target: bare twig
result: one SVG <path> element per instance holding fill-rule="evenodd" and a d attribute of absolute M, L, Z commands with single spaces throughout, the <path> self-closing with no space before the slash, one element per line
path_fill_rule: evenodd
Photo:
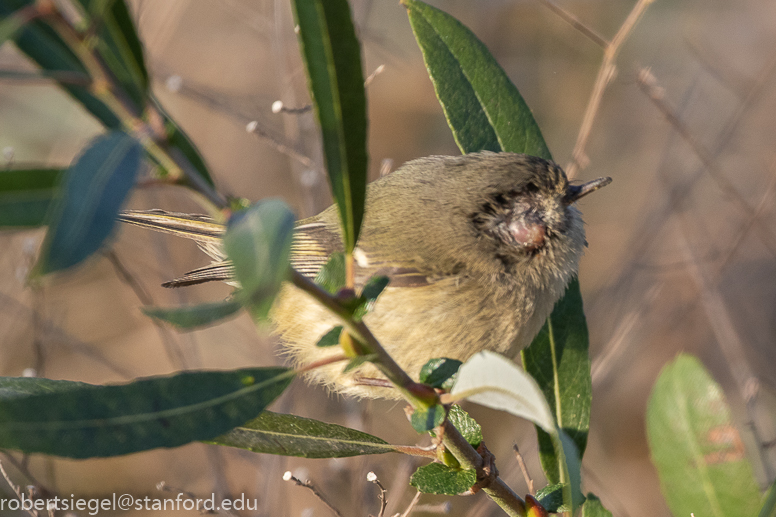
<path fill-rule="evenodd" d="M 21 502 L 28 498 L 24 496 L 24 494 L 20 486 L 15 484 L 7 473 L 1 461 L 0 464 L 0 473 L 6 482 Z M 22 504 L 21 507 L 32 517 L 39 517 L 39 513 L 33 506 L 29 509 L 25 509 L 25 505 Z"/>
<path fill-rule="evenodd" d="M 203 500 L 202 498 L 191 492 L 178 488 L 169 486 L 165 481 L 161 481 L 156 485 L 156 489 L 163 492 L 167 492 L 175 494 L 180 494 L 184 496 L 189 500 L 194 502 Z M 218 512 L 213 509 L 206 509 L 202 508 L 204 509 L 200 509 L 200 513 L 205 514 L 217 514 Z"/>
<path fill-rule="evenodd" d="M 605 90 L 609 83 L 615 75 L 616 71 L 615 60 L 624 42 L 649 4 L 655 0 L 638 0 L 636 4 L 612 40 L 605 48 L 603 61 L 599 70 L 583 119 L 575 146 L 572 155 L 572 162 L 566 166 L 566 172 L 569 179 L 574 178 L 580 168 L 585 168 L 589 159 L 585 156 L 585 149 Z"/>
<path fill-rule="evenodd" d="M 656 79 L 649 69 L 642 69 L 638 75 L 638 82 L 639 86 L 661 112 L 664 116 L 690 147 L 703 164 L 706 170 L 715 182 L 720 190 L 729 197 L 744 214 L 757 225 L 761 239 L 772 254 L 776 255 L 776 240 L 769 226 L 756 217 L 756 212 L 717 166 L 711 154 L 694 136 L 688 128 L 664 99 L 664 90 L 658 86 Z"/>
<path fill-rule="evenodd" d="M 766 207 L 769 206 L 768 201 L 772 199 L 776 190 L 776 164 L 771 163 L 770 167 L 771 173 L 771 180 L 754 212 L 749 218 L 740 230 L 736 232 L 735 236 L 726 253 L 720 261 L 717 274 L 718 278 L 729 263 L 738 250 L 745 237 L 749 234 Z"/>
<path fill-rule="evenodd" d="M 519 450 L 517 444 L 513 444 L 513 449 L 515 453 L 516 459 L 525 479 L 528 489 L 529 493 L 533 496 L 535 496 L 534 483 L 532 479 L 529 474 L 528 470 L 522 455 Z"/>
<path fill-rule="evenodd" d="M 604 49 L 606 49 L 610 44 L 605 38 L 592 29 L 587 26 L 574 15 L 564 9 L 551 0 L 538 0 L 541 2 L 561 18 L 595 43 Z"/>
<path fill-rule="evenodd" d="M 410 503 L 403 513 L 402 512 L 401 517 L 408 517 L 412 512 L 416 506 L 422 494 L 422 493 L 418 491 L 415 495 Z"/>
<path fill-rule="evenodd" d="M 381 64 L 366 78 L 364 82 L 364 86 L 367 87 L 370 85 L 377 75 L 381 74 L 385 69 L 385 65 Z"/>
<path fill-rule="evenodd" d="M 123 264 L 114 250 L 110 250 L 104 254 L 111 264 L 118 278 L 130 287 L 137 298 L 145 306 L 150 306 L 154 304 L 153 300 L 146 290 L 134 276 Z M 166 353 L 171 363 L 179 368 L 187 368 L 187 363 L 186 358 L 178 343 L 172 337 L 168 330 L 159 322 L 154 319 L 150 319 L 155 328 L 163 344 Z"/>
<path fill-rule="evenodd" d="M 377 517 L 384 517 L 387 504 L 386 490 L 377 477 L 375 473 L 370 471 L 367 475 L 367 480 L 377 485 L 380 491 L 379 496 L 380 501 L 381 505 L 380 511 Z"/>
<path fill-rule="evenodd" d="M 343 517 L 342 516 L 341 512 L 330 503 L 326 499 L 315 487 L 310 480 L 302 481 L 297 478 L 288 470 L 283 476 L 283 480 L 288 481 L 292 481 L 297 485 L 308 489 L 326 506 L 336 515 L 339 517 Z"/>
<path fill-rule="evenodd" d="M 363 321 L 355 321 L 349 311 L 342 306 L 337 298 L 294 269 L 291 270 L 291 280 L 292 284 L 312 296 L 333 314 L 339 318 L 350 335 L 366 347 L 368 353 L 375 356 L 372 362 L 402 393 L 407 400 L 417 408 L 422 409 L 439 403 L 439 396 L 433 389 L 413 381 L 385 350 Z M 477 470 L 480 475 L 485 467 L 483 458 L 463 437 L 457 429 L 446 419 L 440 429 L 445 447 L 459 462 L 462 468 Z M 490 474 L 480 485 L 482 489 L 495 502 L 511 516 L 525 516 L 525 505 L 523 500 L 509 488 L 497 474 Z"/>

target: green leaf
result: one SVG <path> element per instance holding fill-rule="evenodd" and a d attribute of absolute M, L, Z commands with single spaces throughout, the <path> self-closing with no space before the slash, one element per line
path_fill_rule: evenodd
<path fill-rule="evenodd" d="M 589 341 L 578 280 L 574 279 L 567 288 L 565 296 L 559 301 L 550 317 L 531 345 L 521 352 L 524 367 L 536 380 L 553 411 L 555 422 L 573 441 L 582 455 L 586 446 L 589 427 L 592 392 L 592 384 L 588 351 Z M 552 441 L 546 433 L 537 428 L 542 466 L 550 483 L 559 483 L 560 472 Z"/>
<path fill-rule="evenodd" d="M 230 218 L 224 238 L 224 249 L 234 266 L 235 274 L 243 289 L 237 293 L 237 299 L 248 308 L 255 320 L 265 320 L 274 299 L 283 281 L 287 279 L 290 271 L 289 259 L 294 223 L 294 215 L 283 201 L 275 199 L 269 199 L 251 205 L 248 209 L 236 213 Z"/>
<path fill-rule="evenodd" d="M 431 430 L 441 425 L 444 421 L 446 412 L 444 406 L 437 404 L 428 408 L 418 407 L 415 408 L 410 418 L 410 422 L 413 428 L 419 433 L 423 433 Z"/>
<path fill-rule="evenodd" d="M 468 491 L 476 482 L 476 471 L 472 469 L 458 469 L 449 467 L 439 463 L 433 463 L 419 467 L 411 477 L 410 484 L 420 492 L 424 493 L 448 495 L 457 495 Z"/>
<path fill-rule="evenodd" d="M 486 48 L 470 30 L 445 13 L 417 0 L 402 0 L 407 7 L 410 21 L 440 102 L 459 148 L 465 153 L 484 150 L 525 153 L 551 160 L 551 155 L 530 110 L 515 87 Z M 544 330 L 523 354 L 523 360 L 527 371 L 536 378 L 559 418 L 558 423 L 574 441 L 580 453 L 584 453 L 589 425 L 591 393 L 590 364 L 587 354 L 587 332 L 578 282 L 574 279 L 546 324 Z M 557 484 L 560 470 L 551 440 L 538 428 L 542 464 L 549 481 Z M 551 348 L 547 342 L 554 322 L 554 347 L 556 354 L 549 359 L 551 368 L 557 375 L 546 376 L 547 356 Z"/>
<path fill-rule="evenodd" d="M 28 169 L 26 170 L 10 170 L 0 171 L 0 227 L 33 227 L 45 224 L 47 215 L 53 202 L 58 194 L 58 187 L 63 175 L 63 171 L 59 169 Z"/>
<path fill-rule="evenodd" d="M 540 131 L 528 107 L 516 88 L 485 46 L 471 31 L 450 15 L 417 0 L 402 0 L 408 10 L 408 16 L 438 97 L 459 148 L 465 153 L 483 150 L 502 151 L 531 154 L 547 159 L 551 157 Z"/>
<path fill-rule="evenodd" d="M 758 513 L 758 517 L 776 517 L 776 482 L 774 482 L 768 489 L 762 500 L 762 504 Z"/>
<path fill-rule="evenodd" d="M 299 28 L 299 41 L 306 67 L 311 95 L 321 128 L 326 166 L 342 224 L 345 249 L 348 253 L 352 252 L 358 239 L 363 217 L 365 204 L 368 160 L 366 144 L 367 132 L 366 101 L 359 43 L 356 36 L 347 0 L 293 0 L 296 23 Z"/>
<path fill-rule="evenodd" d="M 718 516 L 751 516 L 757 513 L 761 498 L 752 469 L 722 390 L 699 361 L 693 356 L 682 354 L 663 368 L 653 388 L 647 407 L 647 435 L 653 462 L 657 469 L 665 499 L 674 515 L 689 515 L 692 511 L 695 515 Z"/>
<path fill-rule="evenodd" d="M 343 253 L 337 252 L 333 252 L 330 256 L 327 262 L 319 271 L 314 282 L 332 294 L 337 294 L 345 285 L 345 258 Z"/>
<path fill-rule="evenodd" d="M 436 358 L 428 361 L 421 369 L 419 376 L 420 382 L 435 388 L 440 388 L 449 391 L 452 387 L 457 379 L 457 373 L 460 367 L 463 363 L 458 360 L 446 358 Z"/>
<path fill-rule="evenodd" d="M 354 302 L 354 307 L 352 310 L 353 318 L 360 321 L 366 314 L 372 310 L 377 299 L 390 282 L 389 278 L 385 276 L 374 276 L 369 279 L 362 290 L 360 295 Z"/>
<path fill-rule="evenodd" d="M 121 206 L 134 184 L 141 160 L 141 146 L 135 139 L 119 130 L 100 136 L 93 140 L 83 153 L 65 174 L 59 197 L 50 214 L 51 218 L 40 256 L 32 274 L 37 276 L 72 267 L 96 252 L 110 234 Z"/>
<path fill-rule="evenodd" d="M 133 101 L 138 113 L 142 113 L 145 107 L 149 83 L 148 73 L 145 66 L 142 46 L 137 34 L 127 6 L 124 0 L 79 0 L 89 16 L 91 25 L 96 28 L 96 50 L 127 96 Z"/>
<path fill-rule="evenodd" d="M 208 326 L 234 315 L 243 307 L 236 299 L 223 300 L 223 301 L 199 304 L 200 305 L 173 307 L 174 308 L 151 307 L 146 307 L 142 308 L 143 313 L 155 319 L 169 323 L 179 328 L 188 330 Z"/>
<path fill-rule="evenodd" d="M 26 25 L 14 38 L 17 47 L 46 71 L 60 71 L 73 72 L 89 76 L 88 72 L 79 59 L 53 29 L 43 20 L 35 20 Z M 89 92 L 87 87 L 72 84 L 60 83 L 61 87 L 70 94 L 109 129 L 120 129 L 122 125 L 120 119 L 101 101 Z M 3 0 L 0 4 L 0 18 L 4 18 L 17 9 L 34 4 L 34 0 Z"/>
<path fill-rule="evenodd" d="M 612 517 L 612 513 L 605 508 L 601 502 L 600 499 L 591 493 L 588 493 L 585 503 L 582 505 L 581 510 L 580 517 Z"/>
<path fill-rule="evenodd" d="M 566 484 L 559 483 L 546 486 L 543 488 L 538 490 L 536 494 L 536 498 L 545 510 L 546 509 L 549 513 L 558 513 L 570 511 L 570 506 L 564 505 L 563 498 L 563 494 Z"/>
<path fill-rule="evenodd" d="M 211 186 L 214 186 L 214 182 L 210 174 L 208 167 L 203 158 L 188 136 L 166 112 L 156 99 L 151 97 L 156 109 L 164 118 L 164 124 L 166 132 L 168 145 L 170 149 L 170 153 L 177 162 L 182 163 L 186 161 L 192 166 L 193 172 L 197 173 L 201 179 Z M 197 180 L 186 179 L 183 182 L 190 184 Z"/>
<path fill-rule="evenodd" d="M 22 27 L 29 22 L 35 11 L 31 5 L 20 9 L 0 19 L 0 46 L 9 39 L 13 38 Z"/>
<path fill-rule="evenodd" d="M 316 345 L 318 347 L 329 347 L 339 345 L 339 341 L 340 335 L 343 329 L 343 326 L 339 325 L 334 327 L 320 338 Z"/>
<path fill-rule="evenodd" d="M 342 426 L 286 414 L 280 414 L 264 411 L 256 418 L 210 441 L 210 443 L 246 449 L 253 452 L 310 458 L 334 458 L 394 452 L 394 447 L 378 437 Z"/>
<path fill-rule="evenodd" d="M 581 491 L 581 458 L 574 441 L 561 430 L 557 428 L 551 436 L 555 447 L 555 455 L 560 459 L 561 471 L 560 476 L 563 487 L 563 502 L 566 507 L 571 506 L 573 515 L 585 499 Z"/>
<path fill-rule="evenodd" d="M 346 373 L 352 370 L 357 368 L 363 364 L 367 362 L 375 360 L 378 356 L 375 354 L 368 354 L 364 355 L 360 355 L 355 357 L 350 360 L 343 370 L 343 373 Z"/>
<path fill-rule="evenodd" d="M 360 295 L 367 304 L 373 304 L 388 285 L 390 281 L 390 278 L 386 276 L 375 276 L 370 278 L 364 287 Z"/>
<path fill-rule="evenodd" d="M 293 371 L 282 368 L 253 368 L 226 372 L 186 372 L 171 376 L 142 379 L 125 385 L 98 386 L 75 382 L 30 378 L 0 378 L 0 448 L 14 449 L 27 453 L 40 453 L 77 458 L 116 456 L 161 447 L 175 447 L 192 441 L 212 439 L 253 417 L 277 397 L 293 379 Z"/>
<path fill-rule="evenodd" d="M 510 360 L 494 352 L 484 351 L 473 356 L 459 368 L 457 381 L 451 392 L 455 400 L 467 399 L 473 402 L 495 409 L 508 412 L 516 416 L 530 420 L 550 433 L 554 433 L 555 426 L 551 412 L 541 391 L 532 377 Z"/>
<path fill-rule="evenodd" d="M 448 419 L 457 429 L 468 443 L 476 449 L 482 443 L 483 439 L 481 426 L 465 411 L 458 404 L 452 404 L 448 413 Z"/>

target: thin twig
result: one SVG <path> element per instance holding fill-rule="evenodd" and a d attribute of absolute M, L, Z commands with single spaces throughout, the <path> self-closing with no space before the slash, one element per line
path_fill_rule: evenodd
<path fill-rule="evenodd" d="M 169 486 L 165 481 L 161 481 L 156 485 L 156 489 L 163 492 L 169 492 L 175 494 L 180 494 L 184 496 L 189 500 L 194 502 L 201 501 L 202 498 L 191 492 L 178 488 Z M 217 514 L 218 512 L 213 509 L 199 509 L 198 505 L 197 508 L 201 514 Z"/>
<path fill-rule="evenodd" d="M 372 362 L 402 393 L 413 405 L 422 408 L 439 403 L 439 396 L 433 389 L 413 381 L 385 350 L 367 326 L 361 321 L 355 321 L 349 311 L 342 306 L 337 298 L 294 269 L 291 270 L 291 280 L 293 285 L 308 293 L 339 318 L 350 335 L 365 346 L 370 354 L 374 354 L 375 358 Z M 484 463 L 483 457 L 467 442 L 456 428 L 446 418 L 441 427 L 444 445 L 460 463 L 462 468 L 482 470 Z M 497 475 L 492 475 L 480 487 L 495 502 L 511 516 L 525 516 L 525 502 L 507 486 Z"/>
<path fill-rule="evenodd" d="M 591 28 L 586 25 L 575 16 L 558 5 L 551 0 L 538 0 L 541 2 L 561 18 L 595 43 L 604 49 L 608 48 L 610 44 L 606 39 Z"/>
<path fill-rule="evenodd" d="M 283 476 L 284 481 L 292 481 L 297 485 L 308 489 L 326 506 L 334 513 L 339 517 L 343 517 L 342 516 L 341 512 L 330 503 L 326 499 L 315 487 L 310 480 L 302 481 L 297 478 L 288 470 Z"/>
<path fill-rule="evenodd" d="M 128 269 L 124 265 L 120 260 L 115 250 L 110 250 L 104 254 L 113 267 L 118 278 L 123 282 L 128 285 L 140 302 L 145 306 L 150 306 L 154 305 L 153 300 L 146 290 Z M 151 322 L 154 326 L 162 342 L 167 355 L 172 364 L 179 368 L 187 368 L 188 363 L 185 356 L 179 345 L 173 338 L 167 329 L 157 320 L 151 318 Z"/>
<path fill-rule="evenodd" d="M 740 248 L 740 246 L 744 239 L 750 232 L 765 209 L 769 205 L 768 201 L 773 197 L 776 192 L 776 164 L 771 163 L 770 167 L 771 173 L 771 180 L 754 212 L 740 230 L 736 232 L 733 241 L 728 248 L 728 250 L 720 261 L 720 265 L 718 266 L 717 279 L 718 279 L 733 257 Z"/>
<path fill-rule="evenodd" d="M 656 79 L 649 69 L 643 68 L 638 75 L 638 85 L 690 147 L 703 164 L 706 170 L 723 193 L 727 195 L 746 216 L 756 223 L 759 234 L 763 242 L 772 254 L 776 255 L 776 238 L 771 232 L 771 228 L 756 216 L 756 211 L 740 193 L 733 183 L 727 178 L 717 166 L 711 154 L 694 136 L 683 122 L 665 100 L 664 90 L 658 86 Z"/>
<path fill-rule="evenodd" d="M 535 496 L 534 483 L 532 479 L 529 474 L 528 470 L 522 455 L 519 450 L 517 444 L 513 444 L 513 449 L 515 453 L 516 459 L 525 479 L 528 489 L 529 493 L 533 496 Z"/>
<path fill-rule="evenodd" d="M 22 492 L 21 487 L 15 484 L 7 473 L 1 461 L 0 463 L 0 473 L 14 493 L 15 493 L 18 499 L 22 502 L 26 499 Z M 29 509 L 25 509 L 25 505 L 22 504 L 21 507 L 32 517 L 39 517 L 39 513 L 33 506 Z"/>
<path fill-rule="evenodd" d="M 569 179 L 573 179 L 580 168 L 585 168 L 588 161 L 585 150 L 605 89 L 616 73 L 615 60 L 624 42 L 649 4 L 655 0 L 639 0 L 636 4 L 610 43 L 605 48 L 603 61 L 599 70 L 583 119 L 575 146 L 572 155 L 572 160 L 566 168 L 566 173 Z"/>
<path fill-rule="evenodd" d="M 367 480 L 377 485 L 380 491 L 379 496 L 380 501 L 381 505 L 380 511 L 377 517 L 384 517 L 387 504 L 387 496 L 386 498 L 387 491 L 377 477 L 375 473 L 370 471 L 367 475 Z"/>
<path fill-rule="evenodd" d="M 408 517 L 412 511 L 413 511 L 417 504 L 422 494 L 419 490 L 415 495 L 410 503 L 403 513 L 402 512 L 401 517 Z"/>

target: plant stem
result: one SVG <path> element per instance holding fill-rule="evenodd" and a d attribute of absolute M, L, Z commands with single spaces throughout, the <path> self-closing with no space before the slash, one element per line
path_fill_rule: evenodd
<path fill-rule="evenodd" d="M 413 381 L 385 350 L 363 321 L 355 321 L 349 311 L 342 306 L 337 298 L 297 271 L 292 269 L 291 280 L 294 285 L 310 295 L 339 318 L 350 335 L 366 347 L 369 354 L 374 354 L 376 358 L 373 363 L 396 387 L 414 407 L 427 407 L 439 403 L 439 398 L 435 391 L 428 387 Z M 484 462 L 482 456 L 468 443 L 455 426 L 446 419 L 442 426 L 442 441 L 445 447 L 465 469 L 481 470 Z M 481 489 L 510 516 L 525 517 L 525 502 L 507 486 L 498 476 Z"/>

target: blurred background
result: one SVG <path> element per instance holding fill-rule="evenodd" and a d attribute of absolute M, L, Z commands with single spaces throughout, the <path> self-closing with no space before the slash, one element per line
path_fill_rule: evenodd
<path fill-rule="evenodd" d="M 648 451 L 644 417 L 649 392 L 662 366 L 683 350 L 697 355 L 723 386 L 762 488 L 776 476 L 772 443 L 776 436 L 776 345 L 776 213 L 773 206 L 776 177 L 776 2 L 765 0 L 659 0 L 650 5 L 620 51 L 616 75 L 603 96 L 585 151 L 589 163 L 575 175 L 580 180 L 611 175 L 615 183 L 581 202 L 589 245 L 580 273 L 593 359 L 593 414 L 583 473 L 584 490 L 595 492 L 616 516 L 669 516 Z M 222 192 L 247 198 L 284 197 L 303 218 L 331 204 L 313 114 L 272 113 L 273 102 L 295 109 L 309 103 L 288 0 L 130 0 L 158 99 L 202 151 Z M 165 291 L 159 284 L 209 261 L 192 243 L 134 228 L 118 228 L 111 251 L 73 272 L 56 276 L 35 290 L 24 285 L 43 235 L 42 231 L 0 233 L 0 376 L 29 374 L 96 383 L 118 382 L 190 368 L 232 368 L 283 363 L 273 339 L 244 316 L 207 330 L 185 334 L 154 326 L 139 310 L 145 301 L 164 306 L 218 299 L 230 291 L 224 284 Z M 407 480 L 421 460 L 389 455 L 337 460 L 309 460 L 256 455 L 245 451 L 196 444 L 106 460 L 75 461 L 33 456 L 25 466 L 41 484 L 64 495 L 100 497 L 113 492 L 162 498 L 157 482 L 201 496 L 258 498 L 261 511 L 241 514 L 286 516 L 330 514 L 308 491 L 281 480 L 286 469 L 312 482 L 346 515 L 378 514 L 378 489 L 365 478 L 373 470 L 388 490 L 388 515 L 404 510 L 414 493 Z M 557 162 L 568 165 L 603 56 L 601 47 L 538 0 L 431 1 L 459 19 L 484 41 L 530 105 Z M 364 49 L 365 75 L 381 70 L 368 85 L 371 177 L 413 158 L 435 154 L 459 154 L 433 91 L 404 10 L 396 1 L 352 0 L 352 7 Z M 0 84 L 0 146 L 5 166 L 33 163 L 65 167 L 102 128 L 54 85 L 3 80 Z M 349 400 L 297 382 L 270 408 L 354 427 L 399 444 L 424 443 L 405 421 L 402 403 Z M 533 425 L 470 404 L 506 482 L 522 495 L 528 492 L 511 448 L 517 443 L 539 488 L 544 485 Z M 634 6 L 634 1 L 558 0 L 558 4 L 610 41 Z M 199 211 L 198 204 L 182 189 L 145 185 L 129 201 L 131 208 Z M 501 515 L 498 507 L 481 494 L 467 498 L 421 497 L 422 511 L 467 515 Z M 33 69 L 11 43 L 0 47 L 0 70 Z M 28 483 L 5 461 L 15 479 Z"/>

